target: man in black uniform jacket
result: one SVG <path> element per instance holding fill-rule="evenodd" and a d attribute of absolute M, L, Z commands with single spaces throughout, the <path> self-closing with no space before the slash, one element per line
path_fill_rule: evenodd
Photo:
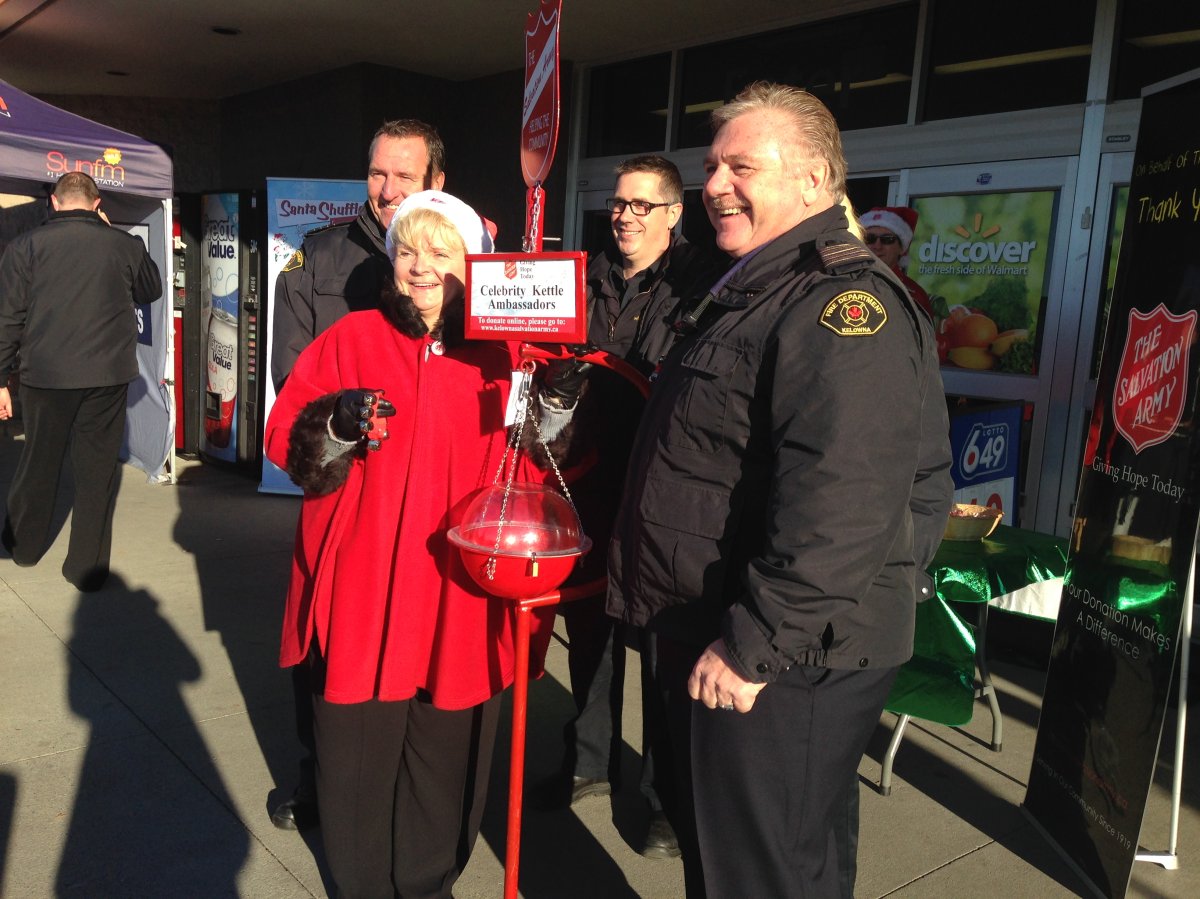
<path fill-rule="evenodd" d="M 392 266 L 385 249 L 385 234 L 397 207 L 409 194 L 444 186 L 445 147 L 435 128 L 414 118 L 385 122 L 374 135 L 368 154 L 367 201 L 354 221 L 323 228 L 306 236 L 301 248 L 292 255 L 277 279 L 272 314 L 271 374 L 276 393 L 281 389 L 299 354 L 321 333 L 348 312 L 377 308 L 382 287 L 392 278 Z M 292 796 L 272 810 L 272 822 L 283 830 L 316 824 L 315 749 L 312 731 L 312 691 L 309 681 L 309 665 L 293 666 L 292 670 L 298 734 L 306 755 L 301 759 L 300 781 Z"/>
<path fill-rule="evenodd" d="M 682 778 L 677 802 L 667 808 L 683 851 L 687 896 L 836 897 L 841 891 L 835 834 L 850 783 L 899 667 L 912 653 L 915 601 L 928 582 L 922 575 L 942 536 L 952 494 L 946 414 L 931 323 L 887 268 L 849 233 L 843 208 L 845 162 L 834 117 L 814 96 L 795 88 L 756 83 L 714 114 L 715 137 L 706 159 L 705 203 L 721 248 L 737 261 L 715 286 L 694 330 L 671 349 L 651 393 L 632 452 L 626 490 L 610 547 L 609 612 L 658 634 L 657 674 L 666 693 L 675 772 Z"/>
<path fill-rule="evenodd" d="M 135 305 L 159 299 L 163 287 L 158 269 L 139 238 L 109 224 L 95 180 L 78 171 L 59 179 L 51 199 L 54 211 L 47 222 L 13 240 L 0 261 L 0 370 L 5 381 L 18 356 L 25 444 L 10 487 L 2 539 L 17 565 L 35 565 L 47 548 L 62 462 L 69 446 L 75 489 L 69 545 L 62 572 L 81 591 L 99 590 L 109 573 L 112 518 L 119 481 L 119 454 L 124 431 L 128 385 L 137 375 Z M 7 386 L 0 388 L 0 419 L 12 416 L 12 401 Z"/>

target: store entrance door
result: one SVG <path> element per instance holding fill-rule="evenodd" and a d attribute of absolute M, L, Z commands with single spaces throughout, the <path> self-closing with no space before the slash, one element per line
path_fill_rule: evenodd
<path fill-rule="evenodd" d="M 900 174 L 899 201 L 918 210 L 919 218 L 908 256 L 907 273 L 927 291 L 934 303 L 944 386 L 950 399 L 958 499 L 1001 506 L 1008 524 L 1035 527 L 1042 505 L 1056 506 L 1062 472 L 1062 432 L 1069 413 L 1071 380 L 1056 384 L 1055 358 L 1063 345 L 1073 348 L 1080 315 L 1078 300 L 1063 288 L 1070 223 L 1062 211 L 1073 208 L 1077 162 L 1073 157 L 906 170 Z M 968 425 L 955 428 L 954 416 L 971 417 Z"/>

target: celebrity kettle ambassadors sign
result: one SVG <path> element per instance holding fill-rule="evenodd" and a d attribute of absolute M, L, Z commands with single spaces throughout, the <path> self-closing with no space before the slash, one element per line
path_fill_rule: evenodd
<path fill-rule="evenodd" d="M 467 256 L 465 336 L 469 339 L 505 339 L 544 343 L 582 344 L 586 342 L 587 332 L 584 278 L 586 255 L 581 252 L 530 254 L 484 254 Z"/>
<path fill-rule="evenodd" d="M 522 116 L 521 161 L 526 186 L 530 187 L 543 182 L 551 166 L 555 154 L 559 122 L 559 25 L 561 10 L 561 0 L 552 3 L 542 2 L 538 12 L 527 15 L 526 36 L 525 82 Z"/>
<path fill-rule="evenodd" d="M 1193 352 L 1200 297 L 1200 118 L 1178 115 L 1178 110 L 1200 108 L 1200 81 L 1192 81 L 1145 97 L 1107 332 L 1083 464 L 1067 569 L 1024 806 L 1053 844 L 1085 876 L 1098 896 L 1124 896 L 1129 884 L 1158 753 L 1177 649 L 1182 639 L 1180 622 L 1195 550 L 1200 488 L 1200 437 L 1197 433 L 1197 353 Z"/>

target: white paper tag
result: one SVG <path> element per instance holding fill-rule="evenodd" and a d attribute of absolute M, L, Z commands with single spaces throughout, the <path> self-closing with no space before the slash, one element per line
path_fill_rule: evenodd
<path fill-rule="evenodd" d="M 512 379 L 504 423 L 506 427 L 516 424 L 524 419 L 529 395 L 529 388 L 532 379 L 531 374 L 518 370 L 511 372 Z"/>

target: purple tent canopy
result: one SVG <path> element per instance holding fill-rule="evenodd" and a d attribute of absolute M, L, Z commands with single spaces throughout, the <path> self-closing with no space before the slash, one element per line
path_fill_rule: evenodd
<path fill-rule="evenodd" d="M 114 225 L 141 236 L 158 266 L 163 286 L 163 299 L 137 311 L 139 378 L 131 383 L 122 457 L 158 479 L 167 465 L 173 478 L 174 404 L 169 383 L 174 374 L 170 354 L 173 331 L 171 292 L 167 279 L 171 272 L 170 239 L 170 203 L 173 193 L 173 166 L 165 151 L 149 141 L 56 108 L 0 81 L 0 191 L 40 196 L 63 175 L 73 171 L 86 172 L 97 182 Z"/>
<path fill-rule="evenodd" d="M 102 190 L 128 193 L 160 199 L 170 199 L 173 193 L 172 162 L 159 146 L 143 139 L 57 108 L 33 97 L 0 80 L 0 145 L 3 149 L 0 176 L 52 183 L 69 171 L 82 171 L 92 176 Z"/>

